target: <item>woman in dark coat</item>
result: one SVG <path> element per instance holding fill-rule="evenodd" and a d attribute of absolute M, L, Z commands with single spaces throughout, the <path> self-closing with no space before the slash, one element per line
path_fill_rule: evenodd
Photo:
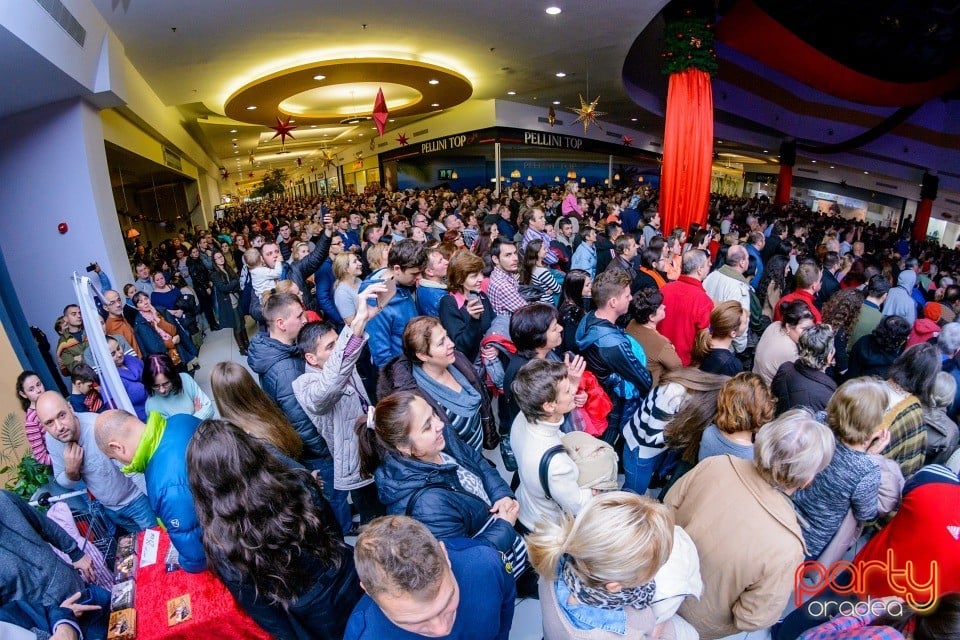
<path fill-rule="evenodd" d="M 796 361 L 783 363 L 779 368 L 771 383 L 771 390 L 777 399 L 777 416 L 793 408 L 804 407 L 814 412 L 825 411 L 830 399 L 837 388 L 836 382 L 826 373 L 827 368 L 833 364 L 835 355 L 834 331 L 828 324 L 819 324 L 808 328 L 801 335 L 798 343 L 799 357 Z"/>
<path fill-rule="evenodd" d="M 211 330 L 215 331 L 220 328 L 213 310 L 212 285 L 209 272 L 200 257 L 199 247 L 193 246 L 187 260 L 187 266 L 200 306 L 208 321 Z"/>
<path fill-rule="evenodd" d="M 452 339 L 456 350 L 462 353 L 472 362 L 477 359 L 481 341 L 492 323 L 494 315 L 489 299 L 480 289 L 483 276 L 484 263 L 481 258 L 467 251 L 458 251 L 450 260 L 447 271 L 448 293 L 441 298 L 439 304 L 439 319 L 444 328 Z"/>
<path fill-rule="evenodd" d="M 463 443 L 449 425 L 445 425 L 435 410 L 422 396 L 410 391 L 401 391 L 388 396 L 379 402 L 375 410 L 374 429 L 359 427 L 361 474 L 374 474 L 380 499 L 390 515 L 407 515 L 420 521 L 438 538 L 475 538 L 515 560 L 526 556 L 523 541 L 513 528 L 519 512 L 519 506 L 512 491 L 496 470 L 477 451 Z M 519 575 L 523 566 L 514 566 L 514 576 Z"/>
<path fill-rule="evenodd" d="M 847 379 L 870 375 L 886 378 L 887 372 L 902 350 L 909 336 L 911 325 L 903 318 L 899 316 L 885 316 L 871 333 L 857 340 L 851 351 Z"/>
<path fill-rule="evenodd" d="M 199 523 L 204 531 L 203 545 L 211 566 L 241 606 L 270 636 L 284 640 L 341 639 L 350 613 L 363 594 L 354 566 L 352 550 L 343 542 L 335 519 L 318 486 L 306 469 L 290 468 L 273 455 L 261 442 L 226 420 L 206 420 L 199 425 L 187 448 L 186 460 Z M 225 504 L 236 505 L 236 509 L 224 509 Z"/>
<path fill-rule="evenodd" d="M 154 308 L 148 295 L 140 291 L 132 297 L 138 312 L 134 324 L 134 333 L 143 356 L 167 353 L 179 371 L 187 371 L 187 365 L 197 357 L 197 352 L 188 332 L 173 315 L 163 308 Z"/>
<path fill-rule="evenodd" d="M 221 328 L 228 328 L 232 329 L 240 354 L 246 356 L 249 342 L 245 327 L 239 311 L 239 298 L 241 291 L 237 274 L 226 262 L 224 255 L 220 252 L 215 252 L 213 257 L 214 263 L 214 270 L 210 273 L 214 294 L 214 304 Z"/>

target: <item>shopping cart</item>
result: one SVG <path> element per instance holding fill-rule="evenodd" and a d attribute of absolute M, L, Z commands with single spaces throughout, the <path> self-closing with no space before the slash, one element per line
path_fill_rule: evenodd
<path fill-rule="evenodd" d="M 82 510 L 72 507 L 71 512 L 78 530 L 83 537 L 83 543 L 77 545 L 85 552 L 88 544 L 97 548 L 102 556 L 106 567 L 112 572 L 114 568 L 117 542 L 117 532 L 116 527 L 106 514 L 105 507 L 97 500 L 91 498 L 86 501 L 86 508 Z M 39 507 L 48 508 L 54 503 L 66 501 L 79 496 L 90 497 L 86 489 L 52 496 L 49 492 L 43 492 L 35 496 L 35 500 L 29 503 L 31 507 Z"/>

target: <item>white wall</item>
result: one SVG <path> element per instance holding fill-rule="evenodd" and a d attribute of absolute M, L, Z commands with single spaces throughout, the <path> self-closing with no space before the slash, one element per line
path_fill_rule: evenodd
<path fill-rule="evenodd" d="M 79 98 L 34 110 L 0 121 L 0 244 L 22 308 L 28 322 L 39 327 L 52 337 L 54 321 L 66 303 L 76 302 L 70 276 L 75 270 L 83 273 L 86 265 L 93 261 L 99 262 L 117 288 L 132 280 L 110 186 L 100 117 L 95 108 Z M 69 224 L 69 231 L 62 236 L 56 229 L 60 221 Z"/>

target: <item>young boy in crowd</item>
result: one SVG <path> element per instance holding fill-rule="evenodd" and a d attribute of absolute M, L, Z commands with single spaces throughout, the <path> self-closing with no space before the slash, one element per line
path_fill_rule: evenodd
<path fill-rule="evenodd" d="M 72 388 L 68 400 L 76 413 L 82 413 L 86 412 L 101 413 L 108 408 L 105 404 L 96 387 L 99 383 L 99 379 L 93 368 L 86 364 L 81 363 L 77 365 L 71 373 Z"/>

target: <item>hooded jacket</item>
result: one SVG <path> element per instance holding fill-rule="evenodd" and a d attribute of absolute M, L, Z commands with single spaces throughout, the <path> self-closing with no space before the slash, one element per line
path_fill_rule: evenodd
<path fill-rule="evenodd" d="M 920 317 L 914 323 L 911 329 L 911 332 L 904 347 L 904 351 L 917 344 L 928 342 L 938 336 L 940 332 L 940 325 L 928 318 Z"/>
<path fill-rule="evenodd" d="M 897 286 L 890 289 L 883 305 L 882 314 L 886 316 L 898 315 L 904 318 L 912 326 L 917 318 L 917 304 L 911 293 L 916 283 L 916 273 L 910 269 L 905 269 L 899 273 Z"/>
<path fill-rule="evenodd" d="M 597 317 L 595 312 L 589 312 L 582 321 L 576 331 L 576 343 L 590 369 L 615 403 L 619 400 L 625 404 L 620 420 L 631 417 L 639 402 L 649 391 L 652 385 L 652 377 L 646 366 L 646 357 L 641 346 L 621 329 L 607 320 Z"/>
<path fill-rule="evenodd" d="M 372 363 L 377 367 L 384 367 L 394 358 L 402 352 L 402 334 L 408 322 L 418 315 L 417 306 L 413 292 L 410 288 L 398 285 L 395 294 L 387 303 L 381 311 L 368 322 L 367 329 Z M 361 283 L 360 288 L 361 292 L 374 283 L 383 282 L 378 276 L 382 274 L 383 270 L 373 274 Z"/>
<path fill-rule="evenodd" d="M 304 373 L 306 364 L 296 345 L 286 345 L 263 332 L 258 332 L 250 341 L 248 352 L 248 366 L 259 375 L 260 384 L 264 391 L 279 407 L 291 422 L 304 444 L 302 459 L 307 467 L 312 469 L 316 466 L 306 463 L 312 460 L 331 457 L 328 448 L 313 422 L 298 402 L 293 387 L 294 381 Z"/>
<path fill-rule="evenodd" d="M 499 518 L 491 520 L 490 506 L 504 497 L 515 497 L 494 467 L 487 463 L 475 450 L 463 443 L 449 425 L 444 428 L 445 445 L 443 452 L 456 460 L 456 464 L 433 464 L 391 451 L 375 472 L 375 479 L 381 501 L 390 515 L 408 515 L 423 523 L 437 539 L 474 537 L 502 551 L 510 549 L 517 534 L 507 521 Z M 472 473 L 479 477 L 490 500 L 489 505 L 463 488 L 457 474 L 457 464 Z"/>

